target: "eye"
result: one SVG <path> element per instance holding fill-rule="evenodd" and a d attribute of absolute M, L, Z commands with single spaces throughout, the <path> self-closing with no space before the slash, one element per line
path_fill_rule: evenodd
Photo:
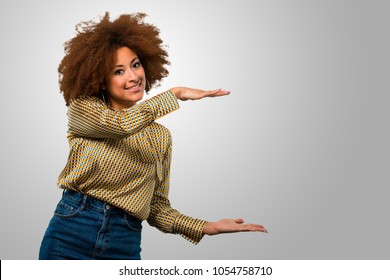
<path fill-rule="evenodd" d="M 115 71 L 114 74 L 116 75 L 120 75 L 124 73 L 124 70 L 123 69 L 119 69 Z"/>
<path fill-rule="evenodd" d="M 132 67 L 135 68 L 143 67 L 142 66 L 140 61 L 135 61 L 137 62 L 133 63 Z"/>

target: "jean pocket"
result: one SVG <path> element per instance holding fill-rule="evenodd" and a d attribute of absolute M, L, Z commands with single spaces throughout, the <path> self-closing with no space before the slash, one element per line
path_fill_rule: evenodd
<path fill-rule="evenodd" d="M 55 216 L 63 218 L 68 218 L 73 217 L 80 213 L 83 207 L 83 203 L 82 201 L 78 202 L 72 200 L 64 199 L 65 198 L 61 199 L 59 203 L 58 203 L 54 213 Z"/>
<path fill-rule="evenodd" d="M 134 217 L 130 215 L 126 214 L 124 214 L 123 217 L 122 217 L 126 225 L 131 231 L 140 232 L 142 231 L 142 225 L 141 221 L 140 221 Z"/>

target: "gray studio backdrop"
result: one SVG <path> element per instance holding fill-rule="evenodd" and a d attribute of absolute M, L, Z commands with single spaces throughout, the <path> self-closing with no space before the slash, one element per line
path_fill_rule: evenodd
<path fill-rule="evenodd" d="M 108 10 L 114 18 L 123 13 L 144 12 L 148 14 L 147 21 L 159 27 L 170 56 L 170 75 L 150 96 L 174 86 L 185 86 L 212 89 L 221 87 L 233 91 L 228 97 L 181 103 L 181 109 L 159 120 L 171 130 L 173 137 L 173 160 L 170 198 L 173 206 L 186 214 L 212 221 L 227 217 L 243 217 L 246 221 L 260 223 L 267 227 L 269 234 L 247 233 L 205 237 L 197 247 L 178 236 L 163 234 L 144 223 L 143 259 L 390 259 L 389 181 L 390 154 L 389 143 L 389 8 L 389 1 L 324 1 L 174 0 L 154 1 L 106 0 L 28 1 L 14 0 L 0 2 L 1 138 L 1 206 L 0 259 L 36 259 L 42 237 L 62 192 L 56 186 L 57 177 L 64 166 L 68 155 L 66 107 L 58 87 L 57 67 L 63 56 L 63 43 L 74 36 L 74 25 L 83 20 L 96 19 Z"/>

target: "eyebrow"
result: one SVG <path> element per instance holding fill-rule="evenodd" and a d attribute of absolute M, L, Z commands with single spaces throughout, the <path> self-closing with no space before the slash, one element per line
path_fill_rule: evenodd
<path fill-rule="evenodd" d="M 136 57 L 132 59 L 130 63 L 131 64 L 136 60 L 140 58 Z M 124 67 L 125 66 L 121 64 L 120 65 L 116 65 L 112 68 L 120 67 Z"/>

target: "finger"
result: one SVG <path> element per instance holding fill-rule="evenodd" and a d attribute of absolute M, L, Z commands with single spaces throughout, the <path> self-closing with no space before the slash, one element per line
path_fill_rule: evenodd
<path fill-rule="evenodd" d="M 204 90 L 202 91 L 204 95 L 208 96 L 216 94 L 222 90 L 220 87 L 219 89 L 209 90 Z"/>
<path fill-rule="evenodd" d="M 239 224 L 243 224 L 244 222 L 245 221 L 241 218 L 236 218 L 238 219 L 234 219 L 235 222 Z"/>
<path fill-rule="evenodd" d="M 226 95 L 230 94 L 230 91 L 219 89 L 214 90 L 206 91 L 204 92 L 205 96 L 210 97 L 214 97 Z"/>
<path fill-rule="evenodd" d="M 246 225 L 248 230 L 253 231 L 257 231 L 261 232 L 268 233 L 268 231 L 263 226 L 255 224 L 248 224 Z"/>
<path fill-rule="evenodd" d="M 209 96 L 214 97 L 228 95 L 230 94 L 230 91 L 226 90 L 220 90 L 216 92 L 215 92 Z"/>
<path fill-rule="evenodd" d="M 253 231 L 268 233 L 268 232 L 262 225 L 254 224 L 242 224 L 236 228 L 240 231 Z"/>
<path fill-rule="evenodd" d="M 223 89 L 220 88 L 216 89 L 207 91 L 212 94 L 214 94 L 222 90 Z"/>

